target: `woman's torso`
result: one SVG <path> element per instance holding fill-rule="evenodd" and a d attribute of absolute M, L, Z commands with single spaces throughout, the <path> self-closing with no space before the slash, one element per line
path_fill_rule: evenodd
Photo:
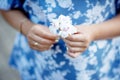
<path fill-rule="evenodd" d="M 33 50 L 28 47 L 27 39 L 22 35 L 18 33 L 17 39 L 16 37 L 15 45 L 12 52 L 10 64 L 14 66 L 21 72 L 23 77 L 28 80 L 28 79 L 32 80 L 35 78 L 38 80 L 118 80 L 120 77 L 120 69 L 119 65 L 120 59 L 120 49 L 119 42 L 120 44 L 120 39 L 119 37 L 117 38 L 106 40 L 93 41 L 90 45 L 87 50 L 78 57 L 74 59 L 68 56 L 66 52 L 66 47 L 63 41 L 60 38 L 59 42 L 54 45 L 50 50 L 42 52 L 37 51 Z M 52 19 L 54 18 L 58 18 L 58 16 L 62 14 L 66 16 L 70 16 L 74 25 L 86 25 L 100 23 L 112 18 L 116 15 L 114 0 L 25 0 L 25 2 L 23 6 L 24 10 L 28 13 L 29 17 L 30 20 L 35 23 L 44 25 L 49 26 Z"/>

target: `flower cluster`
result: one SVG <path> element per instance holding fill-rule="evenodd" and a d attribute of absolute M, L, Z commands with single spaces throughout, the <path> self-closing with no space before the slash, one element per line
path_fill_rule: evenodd
<path fill-rule="evenodd" d="M 68 16 L 61 15 L 57 18 L 59 19 L 53 19 L 51 24 L 49 28 L 52 33 L 56 34 L 61 37 L 64 38 L 68 37 L 68 36 L 73 34 L 77 32 L 77 30 L 72 24 L 71 18 Z"/>

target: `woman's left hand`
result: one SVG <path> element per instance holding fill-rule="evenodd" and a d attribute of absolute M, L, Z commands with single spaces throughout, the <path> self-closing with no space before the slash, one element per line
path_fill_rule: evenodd
<path fill-rule="evenodd" d="M 65 38 L 64 40 L 67 46 L 67 52 L 69 55 L 70 56 L 74 58 L 78 56 L 87 49 L 89 45 L 93 39 L 92 40 L 93 36 L 92 31 L 90 27 L 86 26 L 78 26 L 76 27 L 78 31 L 78 32 L 74 34 L 69 36 L 70 37 Z"/>

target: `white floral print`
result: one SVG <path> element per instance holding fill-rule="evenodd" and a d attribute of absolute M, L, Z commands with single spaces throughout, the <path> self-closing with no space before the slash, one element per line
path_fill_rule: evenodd
<path fill-rule="evenodd" d="M 34 50 L 29 47 L 27 39 L 22 34 L 18 33 L 15 42 L 12 52 L 10 60 L 10 65 L 16 68 L 20 73 L 23 80 L 119 80 L 120 78 L 120 37 L 115 38 L 107 40 L 105 40 L 93 41 L 85 52 L 84 52 L 76 58 L 71 58 L 66 52 L 66 46 L 63 40 L 61 39 L 50 48 L 49 50 L 41 52 Z M 119 1 L 120 3 L 120 0 L 27 0 L 22 4 L 19 2 L 22 0 L 3 0 L 5 1 L 0 0 L 0 9 L 9 10 L 7 9 L 19 8 L 23 9 L 28 15 L 28 18 L 33 22 L 37 24 L 45 25 L 49 27 L 51 24 L 52 20 L 57 19 L 60 15 L 69 16 L 71 20 L 70 23 L 72 22 L 72 25 L 85 25 L 101 23 L 102 22 L 112 18 L 117 15 L 116 14 L 117 10 L 115 9 L 117 4 L 114 2 Z M 63 24 L 65 22 L 66 24 L 67 20 L 66 19 L 62 19 Z M 56 23 L 55 21 L 55 25 L 58 25 L 57 21 Z"/>

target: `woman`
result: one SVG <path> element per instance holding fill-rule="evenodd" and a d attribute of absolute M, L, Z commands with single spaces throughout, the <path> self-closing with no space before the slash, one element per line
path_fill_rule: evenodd
<path fill-rule="evenodd" d="M 14 67 L 19 71 L 21 75 L 21 79 L 26 80 L 119 80 L 120 78 L 120 44 L 119 46 L 120 40 L 120 15 L 116 12 L 120 10 L 116 8 L 118 3 L 120 3 L 118 0 L 62 0 L 14 0 L 8 1 L 10 0 L 3 0 L 5 1 L 0 1 L 0 8 L 5 11 L 1 11 L 4 18 L 16 29 L 22 33 L 18 33 L 13 49 L 11 56 L 10 63 L 13 67 Z M 73 24 L 77 29 L 78 33 L 71 35 L 64 39 L 60 39 L 57 43 L 56 40 L 58 36 L 50 32 L 49 28 L 51 20 L 54 19 L 58 18 L 61 14 L 66 16 L 70 16 L 72 20 Z M 68 47 L 67 51 L 66 47 Z"/>

